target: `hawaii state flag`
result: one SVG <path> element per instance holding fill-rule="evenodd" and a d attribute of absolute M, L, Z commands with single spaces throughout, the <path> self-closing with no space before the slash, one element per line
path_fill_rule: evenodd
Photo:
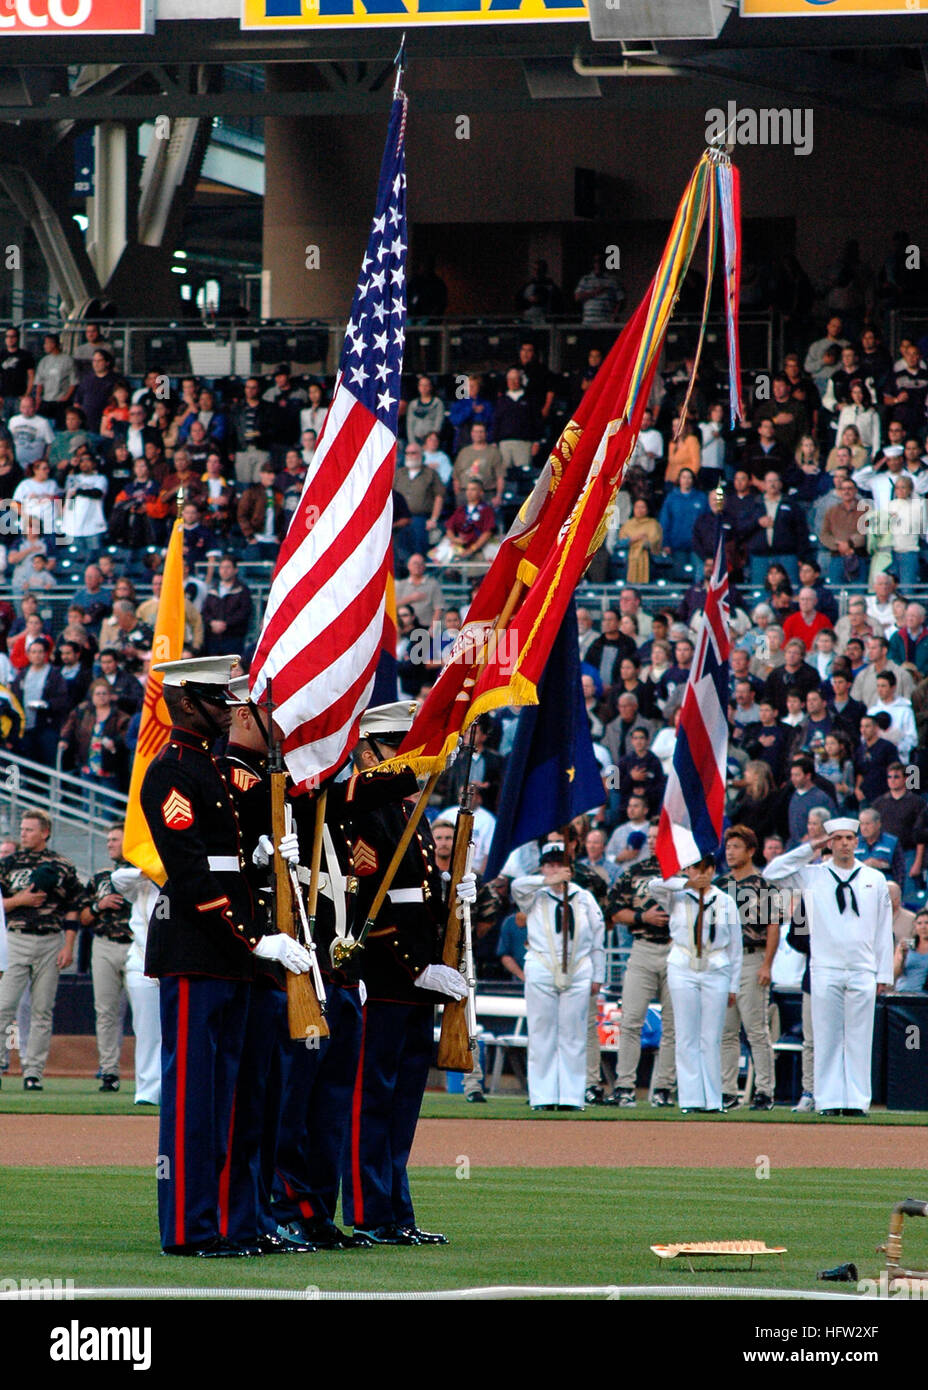
<path fill-rule="evenodd" d="M 151 837 L 140 803 L 140 791 L 145 774 L 153 759 L 168 740 L 171 723 L 162 694 L 163 676 L 150 668 L 147 680 L 138 739 L 133 762 L 124 833 L 124 857 L 158 885 L 164 885 L 166 874 Z M 183 570 L 183 524 L 179 518 L 174 524 L 166 556 L 152 648 L 151 668 L 157 663 L 181 659 L 183 654 L 185 633 L 185 600 Z"/>
<path fill-rule="evenodd" d="M 724 812 L 728 741 L 727 716 L 730 648 L 729 623 L 729 591 L 724 542 L 720 536 L 713 573 L 709 583 L 697 645 L 684 696 L 672 763 L 659 823 L 656 851 L 665 880 L 708 854 L 716 855 L 721 842 Z"/>

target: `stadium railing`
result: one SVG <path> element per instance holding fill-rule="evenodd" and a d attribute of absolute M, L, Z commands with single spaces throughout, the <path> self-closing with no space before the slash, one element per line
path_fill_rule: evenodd
<path fill-rule="evenodd" d="M 126 794 L 95 786 L 80 778 L 55 767 L 31 761 L 0 749 L 0 835 L 18 840 L 20 817 L 29 810 L 43 810 L 52 817 L 53 829 L 50 847 L 70 860 L 85 878 L 110 863 L 106 845 L 106 836 L 112 824 L 124 818 L 127 804 Z"/>

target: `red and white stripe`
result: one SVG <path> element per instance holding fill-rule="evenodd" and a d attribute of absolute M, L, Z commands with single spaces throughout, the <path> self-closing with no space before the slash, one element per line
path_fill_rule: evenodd
<path fill-rule="evenodd" d="M 396 451 L 396 437 L 348 390 L 340 376 L 299 504 L 283 542 L 252 667 L 251 697 L 260 700 L 271 677 L 276 722 L 283 735 L 283 753 L 295 784 L 306 789 L 339 767 L 356 740 L 358 723 L 371 693 L 383 635 L 386 582 L 391 560 L 392 492 Z"/>

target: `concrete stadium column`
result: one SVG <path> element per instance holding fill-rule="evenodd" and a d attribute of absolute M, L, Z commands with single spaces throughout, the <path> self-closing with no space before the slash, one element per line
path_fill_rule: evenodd
<path fill-rule="evenodd" d="M 328 116 L 315 119 L 268 117 L 265 122 L 265 186 L 263 237 L 263 265 L 269 285 L 268 304 L 272 316 L 345 317 L 350 303 L 374 206 L 374 195 L 386 124 L 378 118 Z"/>
<path fill-rule="evenodd" d="M 96 126 L 94 134 L 95 175 L 94 196 L 87 200 L 88 218 L 87 249 L 90 260 L 101 284 L 105 286 L 113 273 L 127 244 L 128 225 L 129 132 L 124 124 L 106 122 Z"/>

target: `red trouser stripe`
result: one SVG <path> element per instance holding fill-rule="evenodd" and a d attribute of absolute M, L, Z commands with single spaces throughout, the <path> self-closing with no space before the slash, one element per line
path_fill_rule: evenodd
<path fill-rule="evenodd" d="M 304 1197 L 300 1199 L 297 1204 L 301 1215 L 306 1218 L 312 1218 L 316 1215 L 314 1209 L 308 1199 Z M 295 1196 L 294 1190 L 287 1179 L 277 1170 L 279 1176 L 281 1176 L 287 1197 L 293 1200 Z"/>
<path fill-rule="evenodd" d="M 236 1094 L 233 1095 L 227 1140 L 227 1153 L 220 1177 L 219 1188 L 219 1229 L 222 1236 L 228 1236 L 229 1218 L 229 1206 L 230 1176 L 234 1130 Z"/>
<path fill-rule="evenodd" d="M 352 1103 L 351 1152 L 352 1184 L 354 1212 L 354 1226 L 363 1228 L 364 1222 L 363 1190 L 361 1179 L 360 1148 L 360 1133 L 363 1090 L 363 1076 L 365 1052 L 367 1015 L 366 1009 L 363 1014 L 360 1050 Z"/>
<path fill-rule="evenodd" d="M 174 1179 L 175 1197 L 175 1243 L 180 1246 L 186 1244 L 185 1221 L 185 1146 L 186 1142 L 185 1127 L 189 1014 L 189 980 L 181 977 L 178 988 L 177 1059 L 175 1145 L 174 1161 L 175 1167 Z"/>

